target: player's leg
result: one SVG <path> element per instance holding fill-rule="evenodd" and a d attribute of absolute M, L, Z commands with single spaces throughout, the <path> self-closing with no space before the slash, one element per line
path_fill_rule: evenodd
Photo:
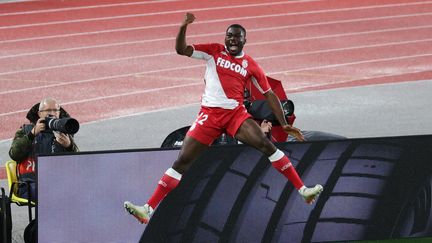
<path fill-rule="evenodd" d="M 172 168 L 178 172 L 178 173 L 183 174 L 186 172 L 195 160 L 203 151 L 207 149 L 209 145 L 200 142 L 194 138 L 190 136 L 186 136 L 184 140 L 183 145 L 180 151 L 179 155 L 177 159 L 174 163 Z"/>
<path fill-rule="evenodd" d="M 235 137 L 243 143 L 251 146 L 259 150 L 263 153 L 268 156 L 272 155 L 277 149 L 273 143 L 268 139 L 262 131 L 258 124 L 254 120 L 250 119 L 245 119 L 236 132 Z"/>
<path fill-rule="evenodd" d="M 178 156 L 172 167 L 167 170 L 159 181 L 157 186 L 153 194 L 144 206 L 137 206 L 128 201 L 124 203 L 125 209 L 134 216 L 142 223 L 148 223 L 149 220 L 154 210 L 168 193 L 170 193 L 179 183 L 183 174 L 187 171 L 195 159 L 212 143 L 214 139 L 220 135 L 221 131 L 215 123 L 215 116 L 211 115 L 213 110 L 206 108 L 202 108 L 196 120 L 187 133 Z"/>
<path fill-rule="evenodd" d="M 238 130 L 235 137 L 244 143 L 249 145 L 259 150 L 265 154 L 269 159 L 273 167 L 277 169 L 280 173 L 284 174 L 291 182 L 297 190 L 304 186 L 302 181 L 295 170 L 287 156 L 280 150 L 276 148 L 274 144 L 268 139 L 266 137 L 256 122 L 251 119 L 246 119 L 242 124 Z"/>
<path fill-rule="evenodd" d="M 208 145 L 203 144 L 192 137 L 186 136 L 184 140 L 183 145 L 180 151 L 177 159 L 174 163 L 172 167 L 168 169 L 159 181 L 157 187 L 155 191 L 148 201 L 147 204 L 151 206 L 152 209 L 155 209 L 165 196 L 170 192 L 177 186 L 180 181 L 182 176 L 189 168 L 193 162 L 208 146 Z"/>
<path fill-rule="evenodd" d="M 177 159 L 174 163 L 172 167 L 167 170 L 159 181 L 154 192 L 145 205 L 141 206 L 135 205 L 128 201 L 127 200 L 124 204 L 125 209 L 131 214 L 137 218 L 139 222 L 146 224 L 149 222 L 151 216 L 156 208 L 166 195 L 176 188 L 182 178 L 182 174 L 186 172 L 189 168 L 194 160 L 209 146 L 204 144 L 189 136 L 186 136 L 181 149 L 179 155 Z"/>
<path fill-rule="evenodd" d="M 295 169 L 292 165 L 289 159 L 281 150 L 277 149 L 273 143 L 269 140 L 266 137 L 256 122 L 251 119 L 246 119 L 239 127 L 235 136 L 238 140 L 255 148 L 267 155 L 273 167 L 281 173 L 290 181 L 303 197 L 307 203 L 312 203 L 323 189 L 321 185 L 317 185 L 313 188 L 309 188 L 305 187 L 303 182 L 299 176 Z"/>

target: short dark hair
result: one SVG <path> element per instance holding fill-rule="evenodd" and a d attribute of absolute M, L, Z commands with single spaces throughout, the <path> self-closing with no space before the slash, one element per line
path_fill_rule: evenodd
<path fill-rule="evenodd" d="M 233 28 L 240 28 L 243 32 L 246 37 L 246 30 L 242 25 L 238 24 L 231 24 L 226 30 L 227 33 L 228 29 Z"/>

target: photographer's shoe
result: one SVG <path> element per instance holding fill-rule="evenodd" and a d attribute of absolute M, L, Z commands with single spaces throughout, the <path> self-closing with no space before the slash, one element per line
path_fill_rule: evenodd
<path fill-rule="evenodd" d="M 126 211 L 132 215 L 142 224 L 148 224 L 150 218 L 154 211 L 154 209 L 152 209 L 152 207 L 147 204 L 146 204 L 143 206 L 137 206 L 128 201 L 127 201 L 125 202 L 124 203 L 124 207 Z"/>
<path fill-rule="evenodd" d="M 311 204 L 315 201 L 319 194 L 323 191 L 323 187 L 320 185 L 318 184 L 311 188 L 304 186 L 299 190 L 299 194 L 300 193 L 307 204 Z"/>

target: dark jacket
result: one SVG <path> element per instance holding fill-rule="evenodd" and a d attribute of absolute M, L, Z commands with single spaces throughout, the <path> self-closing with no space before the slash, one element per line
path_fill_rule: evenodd
<path fill-rule="evenodd" d="M 31 132 L 32 129 L 39 118 L 38 111 L 39 103 L 33 106 L 28 112 L 26 117 L 30 122 L 30 124 L 25 124 L 16 132 L 13 140 L 12 145 L 9 151 L 9 156 L 19 164 L 20 163 L 26 161 L 29 157 L 34 160 L 37 154 L 48 154 L 60 152 L 69 152 L 78 151 L 78 148 L 73 139 L 73 135 L 68 135 L 71 139 L 71 145 L 69 148 L 65 148 L 55 141 L 54 133 L 50 132 L 42 132 L 35 137 Z M 60 118 L 70 117 L 68 113 L 61 107 Z"/>

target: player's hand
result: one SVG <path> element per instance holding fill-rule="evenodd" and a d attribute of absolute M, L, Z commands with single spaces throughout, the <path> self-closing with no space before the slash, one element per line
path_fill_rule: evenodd
<path fill-rule="evenodd" d="M 71 145 L 71 141 L 70 137 L 66 134 L 59 132 L 54 132 L 55 137 L 57 142 L 65 148 L 69 148 Z"/>
<path fill-rule="evenodd" d="M 193 23 L 195 19 L 195 16 L 191 13 L 186 13 L 184 22 L 182 23 L 185 25 L 187 25 Z"/>
<path fill-rule="evenodd" d="M 300 129 L 297 128 L 289 125 L 284 125 L 283 127 L 284 131 L 290 135 L 295 137 L 298 141 L 305 141 L 305 139 L 303 135 L 300 130 Z"/>
<path fill-rule="evenodd" d="M 45 130 L 45 118 L 39 118 L 36 123 L 34 127 L 31 132 L 32 132 L 34 136 L 38 135 L 40 132 Z"/>
<path fill-rule="evenodd" d="M 267 134 L 271 131 L 272 127 L 272 123 L 266 120 L 263 120 L 260 126 L 262 131 L 266 134 Z"/>

